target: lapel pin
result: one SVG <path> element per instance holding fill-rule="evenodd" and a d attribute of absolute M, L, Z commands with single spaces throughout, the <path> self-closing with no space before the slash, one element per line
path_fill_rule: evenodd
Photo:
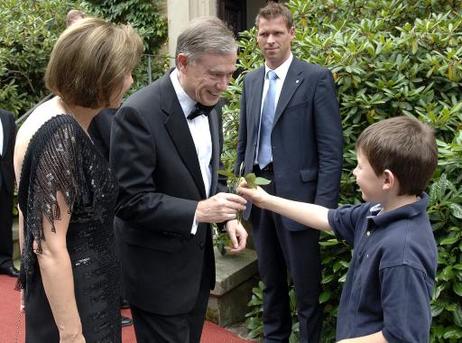
<path fill-rule="evenodd" d="M 297 78 L 296 83 L 299 83 L 299 80 Z"/>

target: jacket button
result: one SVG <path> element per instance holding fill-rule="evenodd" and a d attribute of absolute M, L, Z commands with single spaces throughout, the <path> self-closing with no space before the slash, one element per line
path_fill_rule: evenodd
<path fill-rule="evenodd" d="M 205 244 L 202 240 L 199 244 L 199 247 L 202 249 L 204 249 Z"/>

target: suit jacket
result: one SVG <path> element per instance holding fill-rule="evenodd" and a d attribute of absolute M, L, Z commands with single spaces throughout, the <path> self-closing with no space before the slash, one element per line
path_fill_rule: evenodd
<path fill-rule="evenodd" d="M 110 138 L 112 122 L 115 114 L 117 110 L 108 108 L 103 110 L 96 115 L 91 122 L 88 129 L 88 133 L 92 139 L 94 144 L 107 160 L 109 160 L 110 142 Z"/>
<path fill-rule="evenodd" d="M 271 137 L 273 160 L 273 179 L 276 195 L 290 199 L 318 204 L 330 208 L 337 207 L 343 155 L 343 137 L 334 81 L 329 70 L 316 65 L 307 63 L 294 58 L 288 70 L 276 108 Z M 262 67 L 246 75 L 241 98 L 241 111 L 236 169 L 236 173 L 243 160 L 245 165 L 245 174 L 252 171 L 255 159 L 265 71 Z M 305 229 L 302 225 L 283 217 L 284 224 L 291 230 L 297 231 Z M 243 216 L 247 219 L 250 213 L 250 205 Z"/>
<path fill-rule="evenodd" d="M 0 157 L 0 190 L 5 190 L 9 194 L 13 194 L 14 186 L 14 179 L 13 158 L 14 148 L 16 133 L 16 127 L 13 115 L 12 113 L 2 110 L 0 110 L 0 117 L 1 123 L 3 127 L 3 146 L 2 153 Z"/>
<path fill-rule="evenodd" d="M 185 117 L 168 74 L 164 77 L 132 95 L 117 112 L 112 126 L 110 158 L 112 167 L 119 181 L 119 198 L 116 210 L 115 226 L 121 242 L 120 247 L 121 261 L 124 274 L 129 302 L 147 311 L 164 315 L 172 315 L 189 312 L 194 307 L 199 289 L 202 271 L 209 273 L 212 289 L 215 281 L 215 267 L 210 224 L 200 223 L 196 235 L 190 233 L 198 201 L 207 198 L 195 148 Z M 213 110 L 209 116 L 212 145 L 212 178 L 210 195 L 215 194 L 219 186 L 218 173 L 221 148 L 221 120 Z"/>

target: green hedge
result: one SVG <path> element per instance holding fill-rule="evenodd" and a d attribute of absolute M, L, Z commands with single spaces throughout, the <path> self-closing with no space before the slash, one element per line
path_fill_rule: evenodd
<path fill-rule="evenodd" d="M 3 0 L 0 3 L 0 16 L 1 20 L 0 31 L 0 107 L 16 114 L 23 113 L 47 93 L 42 80 L 45 68 L 53 45 L 65 25 L 65 16 L 70 2 L 55 0 L 31 1 Z"/>
<path fill-rule="evenodd" d="M 139 66 L 134 72 L 135 83 L 131 90 L 133 91 L 148 83 L 148 59 L 151 59 L 150 70 L 153 80 L 162 74 L 167 67 L 168 59 L 159 52 L 167 39 L 167 24 L 166 19 L 160 12 L 161 0 L 97 1 L 90 1 L 76 0 L 72 1 L 54 0 L 27 1 L 15 0 L 1 0 L 0 5 L 0 108 L 11 111 L 18 116 L 22 115 L 48 93 L 44 86 L 43 77 L 51 50 L 59 35 L 65 28 L 65 19 L 67 12 L 71 9 L 82 9 L 89 15 L 99 16 L 116 23 L 130 23 L 135 27 L 143 38 L 145 49 L 145 54 Z"/>
<path fill-rule="evenodd" d="M 462 338 L 462 209 L 461 169 L 462 165 L 462 6 L 461 1 L 337 0 L 292 0 L 287 3 L 294 14 L 296 36 L 293 46 L 294 55 L 304 60 L 330 67 L 337 85 L 345 140 L 344 165 L 341 186 L 341 203 L 356 203 L 361 201 L 352 173 L 355 164 L 354 143 L 360 132 L 368 125 L 382 119 L 403 114 L 413 115 L 435 128 L 439 147 L 439 165 L 428 191 L 430 195 L 429 213 L 438 243 L 439 254 L 437 280 L 432 302 L 433 320 L 431 335 L 433 342 L 460 342 Z M 350 248 L 339 242 L 332 235 L 322 236 L 323 272 L 323 291 L 320 298 L 325 307 L 324 342 L 333 342 L 335 335 L 335 323 L 337 306 L 351 255 Z M 226 143 L 224 156 L 226 167 L 231 169 L 235 158 L 242 74 L 231 86 L 227 95 L 229 103 L 225 110 Z M 255 30 L 242 33 L 240 40 L 240 66 L 246 73 L 262 64 L 262 57 L 256 49 Z M 248 323 L 252 335 L 261 336 L 261 287 L 256 289 L 250 304 Z M 299 327 L 294 323 L 294 332 Z M 293 312 L 296 321 L 295 304 Z M 294 334 L 292 341 L 298 341 Z"/>

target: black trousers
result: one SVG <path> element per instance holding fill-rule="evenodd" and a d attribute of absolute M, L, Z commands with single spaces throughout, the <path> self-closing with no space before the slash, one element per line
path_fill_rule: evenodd
<path fill-rule="evenodd" d="M 300 343 L 320 342 L 322 319 L 322 308 L 319 303 L 319 297 L 321 290 L 321 266 L 319 242 L 319 231 L 308 228 L 302 231 L 291 231 L 283 225 L 280 215 L 252 206 L 251 218 L 254 240 L 258 258 L 259 273 L 265 286 L 263 297 L 264 343 L 289 342 L 292 325 L 288 281 L 288 272 L 294 285 L 297 303 L 297 313 L 300 326 Z M 273 180 L 272 164 L 261 170 L 257 166 L 254 170 L 256 175 Z M 264 187 L 269 194 L 275 194 L 275 186 L 274 182 Z"/>
<path fill-rule="evenodd" d="M 137 306 L 131 305 L 131 310 L 133 318 L 136 338 L 138 343 L 199 343 L 201 336 L 206 313 L 210 289 L 210 276 L 205 267 L 202 274 L 201 283 L 198 296 L 196 303 L 191 312 L 182 314 L 167 316 L 151 313 L 141 309 Z"/>

